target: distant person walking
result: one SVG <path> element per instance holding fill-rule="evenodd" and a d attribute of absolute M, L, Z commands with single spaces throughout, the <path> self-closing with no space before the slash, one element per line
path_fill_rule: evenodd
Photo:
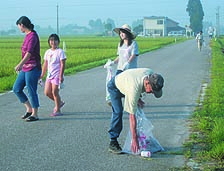
<path fill-rule="evenodd" d="M 138 46 L 137 42 L 134 40 L 136 37 L 136 35 L 131 31 L 131 27 L 127 24 L 125 24 L 120 28 L 115 28 L 113 31 L 117 33 L 120 37 L 120 41 L 118 45 L 117 52 L 117 58 L 112 62 L 119 65 L 117 65 L 117 70 L 116 74 L 118 74 L 123 71 L 132 68 L 137 68 L 138 56 L 139 55 Z"/>
<path fill-rule="evenodd" d="M 152 93 L 156 98 L 160 98 L 162 95 L 162 90 L 164 82 L 163 78 L 160 74 L 154 73 L 151 69 L 147 68 L 135 68 L 133 69 L 129 69 L 124 71 L 112 78 L 108 84 L 108 90 L 110 94 L 111 98 L 112 110 L 112 114 L 110 126 L 109 131 L 110 142 L 109 147 L 109 151 L 115 153 L 121 153 L 122 149 L 119 144 L 117 139 L 118 139 L 122 130 L 123 126 L 122 121 L 123 123 L 123 110 L 129 113 L 129 120 L 132 137 L 131 149 L 133 153 L 137 153 L 139 150 L 138 137 L 136 129 L 137 125 L 136 124 L 136 114 L 138 105 L 141 109 L 144 105 L 144 103 L 141 99 L 142 93 Z M 124 108 L 123 105 L 122 98 L 124 98 Z"/>
<path fill-rule="evenodd" d="M 48 70 L 48 72 L 45 84 L 45 95 L 55 102 L 55 107 L 53 111 L 54 112 L 49 115 L 52 116 L 59 116 L 63 115 L 61 112 L 61 108 L 64 106 L 65 102 L 61 100 L 59 93 L 60 86 L 63 84 L 64 80 L 64 72 L 65 66 L 66 56 L 63 50 L 58 47 L 60 42 L 59 36 L 56 34 L 51 34 L 48 39 L 48 43 L 51 48 L 46 51 L 44 57 L 43 71 L 40 78 L 42 79 L 44 76 L 47 70 Z"/>
<path fill-rule="evenodd" d="M 22 16 L 17 20 L 16 24 L 22 33 L 25 33 L 25 36 L 24 41 L 21 48 L 22 52 L 22 59 L 15 68 L 15 71 L 19 73 L 13 87 L 13 91 L 16 95 L 20 101 L 20 102 L 24 104 L 26 108 L 26 112 L 22 117 L 22 119 L 24 119 L 29 122 L 35 121 L 39 120 L 38 115 L 39 100 L 37 92 L 38 80 L 41 74 L 41 63 L 40 48 L 40 44 L 38 35 L 34 29 L 34 25 L 33 25 L 28 17 L 24 16 Z M 30 101 L 29 101 L 27 96 L 24 92 L 24 88 L 26 85 L 27 89 Z"/>
<path fill-rule="evenodd" d="M 201 51 L 204 40 L 203 37 L 203 32 L 201 31 L 196 35 L 197 47 L 198 45 L 198 50 Z"/>

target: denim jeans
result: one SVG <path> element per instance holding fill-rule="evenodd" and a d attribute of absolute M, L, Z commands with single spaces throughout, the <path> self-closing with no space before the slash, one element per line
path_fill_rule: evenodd
<path fill-rule="evenodd" d="M 38 80 L 41 74 L 41 70 L 38 70 L 37 66 L 30 71 L 26 72 L 20 71 L 16 80 L 13 87 L 13 91 L 16 95 L 20 101 L 21 103 L 25 103 L 28 99 L 26 94 L 24 92 L 24 88 L 26 85 L 28 93 L 28 94 L 32 108 L 38 108 L 39 106 L 39 100 L 37 92 Z"/>
<path fill-rule="evenodd" d="M 115 77 L 114 77 L 109 81 L 108 86 L 108 92 L 109 90 L 112 106 L 112 114 L 110 128 L 108 132 L 109 132 L 110 139 L 117 139 L 119 136 L 122 130 L 123 126 L 123 122 L 122 118 L 123 116 L 123 112 L 122 97 L 124 97 L 124 96 L 117 88 L 115 84 Z"/>
<path fill-rule="evenodd" d="M 123 72 L 123 70 L 117 70 L 115 75 L 117 75 Z"/>

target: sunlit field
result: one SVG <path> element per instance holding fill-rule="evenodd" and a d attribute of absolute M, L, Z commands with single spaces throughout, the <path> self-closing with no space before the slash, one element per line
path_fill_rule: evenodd
<path fill-rule="evenodd" d="M 66 48 L 66 53 L 67 59 L 66 64 L 65 75 L 71 74 L 98 66 L 103 65 L 108 58 L 113 59 L 116 57 L 117 47 L 119 41 L 119 37 L 61 37 L 60 48 L 63 48 L 63 42 L 65 42 Z M 14 82 L 16 78 L 16 73 L 14 68 L 18 63 L 21 59 L 21 46 L 23 42 L 24 37 L 10 37 L 6 38 L 0 38 L 0 47 L 1 51 L 0 56 L 1 61 L 0 68 L 0 92 L 11 90 Z M 177 41 L 185 40 L 185 38 L 180 38 L 176 39 L 172 37 L 160 38 L 139 37 L 135 39 L 138 42 L 140 54 L 163 47 L 163 46 L 174 43 Z M 43 57 L 45 52 L 49 47 L 47 41 L 48 37 L 40 37 L 41 50 L 42 64 L 43 62 Z"/>

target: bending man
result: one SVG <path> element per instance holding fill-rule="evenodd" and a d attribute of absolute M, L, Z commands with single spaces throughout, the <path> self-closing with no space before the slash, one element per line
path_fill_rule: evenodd
<path fill-rule="evenodd" d="M 112 106 L 112 114 L 111 123 L 109 131 L 110 140 L 109 151 L 115 153 L 121 153 L 122 149 L 119 144 L 117 140 L 122 130 L 123 124 L 122 125 L 123 110 L 129 113 L 130 127 L 131 132 L 132 136 L 132 142 L 131 146 L 132 152 L 137 153 L 139 149 L 139 145 L 137 140 L 136 125 L 136 120 L 135 115 L 138 105 L 143 108 L 144 103 L 141 99 L 142 93 L 153 93 L 156 98 L 160 98 L 162 95 L 162 90 L 164 82 L 163 78 L 160 74 L 154 73 L 151 69 L 147 68 L 136 68 L 134 69 L 130 69 L 123 72 L 119 74 L 112 78 L 108 84 L 108 90 L 110 94 Z M 124 98 L 124 106 L 123 108 L 122 101 L 123 96 Z"/>

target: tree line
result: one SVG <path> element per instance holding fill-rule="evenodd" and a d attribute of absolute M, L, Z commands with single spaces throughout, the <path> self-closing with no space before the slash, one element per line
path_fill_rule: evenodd
<path fill-rule="evenodd" d="M 102 21 L 99 17 L 98 19 L 94 20 L 93 19 L 89 21 L 88 26 L 79 26 L 75 24 L 70 24 L 63 26 L 62 25 L 59 29 L 59 34 L 68 35 L 83 35 L 85 34 L 90 35 L 95 34 L 93 35 L 109 36 L 113 36 L 113 32 L 112 30 L 116 27 L 120 27 L 115 25 L 115 21 L 109 17 L 106 21 Z M 203 21 L 204 13 L 202 5 L 200 0 L 189 0 L 186 9 L 186 13 L 187 11 L 189 15 L 189 19 L 190 27 L 194 33 L 196 33 L 202 30 L 203 30 Z M 56 32 L 56 29 L 51 26 L 46 27 L 42 27 L 36 24 L 35 29 L 39 34 L 44 35 L 48 35 L 52 33 L 52 32 Z M 134 20 L 131 26 L 132 26 L 133 31 L 137 34 L 141 32 L 143 32 L 143 19 L 139 19 L 135 21 Z M 19 33 L 18 29 L 15 25 L 15 28 L 12 28 L 6 31 L 0 31 L 0 36 L 14 35 L 18 35 Z"/>

